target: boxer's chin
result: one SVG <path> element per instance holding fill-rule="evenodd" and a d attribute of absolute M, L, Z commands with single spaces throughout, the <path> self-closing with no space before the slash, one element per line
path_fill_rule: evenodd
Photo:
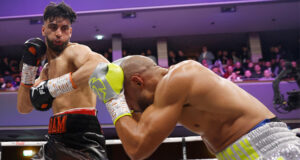
<path fill-rule="evenodd" d="M 63 42 L 61 43 L 63 44 L 58 45 L 53 42 L 55 41 L 52 41 L 47 38 L 46 38 L 48 46 L 50 49 L 57 53 L 61 53 L 67 46 L 69 41 Z"/>

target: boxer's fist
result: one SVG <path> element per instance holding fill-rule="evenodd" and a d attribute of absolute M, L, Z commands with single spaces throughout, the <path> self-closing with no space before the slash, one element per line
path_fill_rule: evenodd
<path fill-rule="evenodd" d="M 131 114 L 128 106 L 126 102 L 123 90 L 124 74 L 122 69 L 119 65 L 111 63 L 99 63 L 95 70 L 90 78 L 89 83 L 90 87 L 98 96 L 101 101 L 105 103 L 106 107 L 112 118 L 113 123 L 116 124 L 116 121 L 120 119 L 121 117 L 126 116 L 131 116 Z"/>
<path fill-rule="evenodd" d="M 47 47 L 46 46 L 44 42 L 39 38 L 32 38 L 28 40 L 24 43 L 24 44 L 23 63 L 27 63 L 25 64 L 33 66 L 38 66 L 40 62 L 41 57 L 44 55 L 45 55 Z"/>
<path fill-rule="evenodd" d="M 124 75 L 123 71 L 121 67 L 115 64 L 111 63 L 99 63 L 98 65 L 91 76 L 89 80 L 89 85 L 90 87 L 93 91 L 99 98 L 99 99 L 105 103 L 119 95 L 123 89 Z"/>
<path fill-rule="evenodd" d="M 30 88 L 30 98 L 31 102 L 35 109 L 41 111 L 45 111 L 49 110 L 52 106 L 52 103 L 54 99 L 51 95 L 48 88 L 48 81 L 44 81 L 40 83 L 37 86 L 33 87 Z"/>

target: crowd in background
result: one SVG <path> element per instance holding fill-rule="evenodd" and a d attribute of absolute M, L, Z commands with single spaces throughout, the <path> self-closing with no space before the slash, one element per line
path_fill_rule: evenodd
<path fill-rule="evenodd" d="M 277 75 L 285 68 L 286 61 L 291 61 L 292 66 L 296 68 L 297 62 L 279 45 L 270 47 L 270 53 L 266 54 L 257 63 L 251 62 L 251 54 L 248 47 L 242 47 L 240 51 L 236 51 L 220 50 L 214 53 L 209 50 L 207 46 L 202 46 L 201 51 L 197 54 L 187 54 L 180 50 L 175 51 L 171 50 L 168 51 L 168 60 L 169 66 L 173 65 L 185 60 L 193 60 L 197 61 L 206 67 L 210 69 L 215 73 L 224 78 L 226 78 L 234 82 L 251 81 L 270 81 L 274 80 Z M 0 58 L 0 91 L 16 91 L 20 85 L 21 75 L 19 69 L 20 60 L 6 57 L 2 57 L 4 58 Z M 146 56 L 150 58 L 157 63 L 157 54 L 150 49 L 146 49 L 146 50 L 138 54 Z M 112 61 L 112 49 L 110 48 L 101 54 L 110 61 Z M 128 54 L 126 50 L 122 50 L 122 56 L 124 57 L 128 55 L 135 55 L 133 53 L 129 53 Z M 40 67 L 37 76 L 39 76 L 39 72 L 41 71 L 42 67 Z"/>

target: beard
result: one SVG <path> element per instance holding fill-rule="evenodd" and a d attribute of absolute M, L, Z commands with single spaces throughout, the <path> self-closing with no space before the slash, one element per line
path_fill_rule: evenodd
<path fill-rule="evenodd" d="M 68 40 L 64 42 L 61 42 L 63 43 L 59 45 L 55 44 L 54 45 L 54 41 L 52 41 L 47 37 L 46 36 L 46 40 L 49 48 L 53 50 L 54 52 L 61 53 L 67 46 L 69 42 L 69 40 Z"/>

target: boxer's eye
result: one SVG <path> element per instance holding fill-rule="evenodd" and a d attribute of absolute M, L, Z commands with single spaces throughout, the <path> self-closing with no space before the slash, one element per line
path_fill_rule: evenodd
<path fill-rule="evenodd" d="M 61 27 L 62 32 L 63 31 L 67 31 L 69 28 L 69 26 L 67 25 L 65 25 Z"/>
<path fill-rule="evenodd" d="M 53 31 L 56 31 L 58 28 L 59 27 L 55 24 L 49 24 L 48 27 L 50 29 Z"/>

